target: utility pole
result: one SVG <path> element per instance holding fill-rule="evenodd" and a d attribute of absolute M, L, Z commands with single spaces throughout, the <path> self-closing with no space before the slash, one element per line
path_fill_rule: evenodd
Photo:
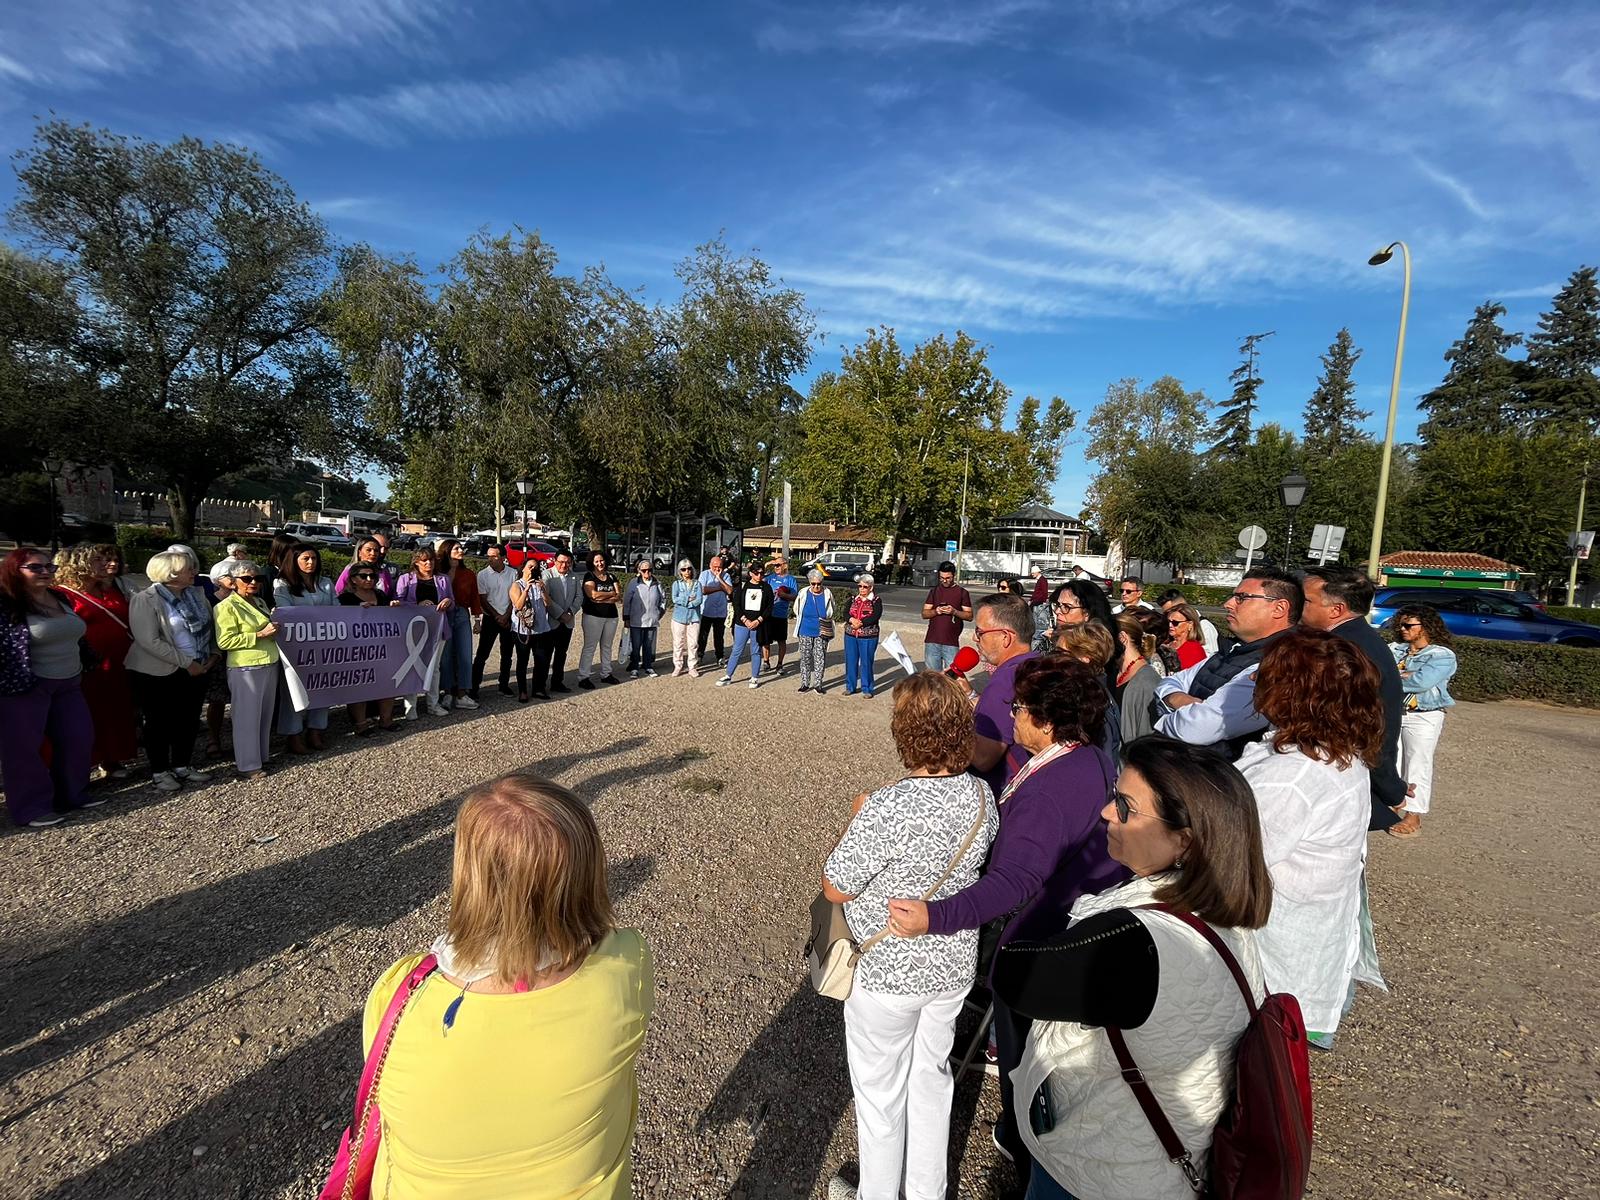
<path fill-rule="evenodd" d="M 790 553 L 791 519 L 792 503 L 792 487 L 790 482 L 785 481 L 783 485 L 781 530 L 783 558 L 787 561 Z"/>
<path fill-rule="evenodd" d="M 959 526 L 958 531 L 956 562 L 956 579 L 959 583 L 961 576 L 961 560 L 967 523 L 966 509 L 967 505 L 968 484 L 970 468 L 970 445 L 965 450 L 964 460 L 962 494 Z"/>
<path fill-rule="evenodd" d="M 1574 606 L 1576 597 L 1577 575 L 1580 549 L 1575 536 L 1567 586 L 1566 606 Z M 1590 462 L 1586 457 L 1583 467 L 1575 528 L 1575 533 L 1582 534 L 1585 511 L 1587 485 L 1589 477 Z"/>

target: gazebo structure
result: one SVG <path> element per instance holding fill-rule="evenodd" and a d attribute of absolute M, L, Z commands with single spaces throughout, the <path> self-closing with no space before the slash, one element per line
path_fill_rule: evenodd
<path fill-rule="evenodd" d="M 1059 563 L 1067 557 L 1087 553 L 1091 532 L 1078 520 L 1038 503 L 1028 503 L 1013 513 L 991 519 L 989 526 L 993 550 L 1029 551 L 1053 558 Z"/>

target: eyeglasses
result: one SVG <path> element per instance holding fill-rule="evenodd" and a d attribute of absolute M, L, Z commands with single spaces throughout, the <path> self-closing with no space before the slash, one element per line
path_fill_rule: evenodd
<path fill-rule="evenodd" d="M 1261 593 L 1233 592 L 1225 601 L 1225 603 L 1229 602 L 1240 603 L 1250 599 L 1273 600 L 1276 598 Z"/>
<path fill-rule="evenodd" d="M 1014 634 L 1014 631 L 1004 627 L 995 627 L 985 628 L 974 626 L 974 637 L 980 639 L 988 634 L 999 633 Z"/>
<path fill-rule="evenodd" d="M 1013 719 L 1022 711 L 1026 710 L 1030 712 L 1030 716 L 1032 710 L 1025 703 L 1015 700 L 1009 703 L 1008 708 Z"/>
<path fill-rule="evenodd" d="M 1179 627 L 1188 623 L 1187 619 L 1183 618 L 1172 618 L 1167 621 L 1167 625 L 1170 627 Z"/>
<path fill-rule="evenodd" d="M 1418 629 L 1423 627 L 1421 622 L 1412 621 L 1414 622 L 1403 622 L 1398 624 L 1397 628 L 1402 630 L 1413 629 Z"/>
<path fill-rule="evenodd" d="M 376 573 L 370 572 L 357 572 L 352 575 L 354 579 L 371 581 L 377 579 Z"/>
<path fill-rule="evenodd" d="M 27 563 L 22 566 L 22 570 L 30 573 L 41 574 L 54 574 L 57 568 L 54 564 L 48 563 Z"/>
<path fill-rule="evenodd" d="M 1162 823 L 1177 828 L 1183 828 L 1178 823 L 1152 813 L 1145 813 L 1134 807 L 1131 798 L 1119 791 L 1113 790 L 1110 798 L 1115 810 L 1119 823 L 1124 824 L 1128 823 L 1130 816 L 1135 815 L 1149 816 Z"/>
<path fill-rule="evenodd" d="M 1123 595 L 1132 594 L 1140 593 L 1141 589 L 1134 587 L 1124 587 L 1120 589 Z"/>
<path fill-rule="evenodd" d="M 260 581 L 260 577 L 255 575 L 240 575 L 232 577 L 236 583 L 247 584 L 254 584 Z M 372 576 L 366 576 L 368 579 Z"/>
<path fill-rule="evenodd" d="M 1056 611 L 1064 612 L 1081 611 L 1086 611 L 1086 606 L 1073 604 L 1065 602 L 1058 602 L 1053 606 Z"/>

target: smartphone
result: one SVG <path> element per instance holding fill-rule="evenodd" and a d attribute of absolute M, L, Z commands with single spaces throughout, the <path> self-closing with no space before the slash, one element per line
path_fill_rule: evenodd
<path fill-rule="evenodd" d="M 1029 1107 L 1029 1118 L 1030 1126 L 1035 1134 L 1041 1136 L 1053 1130 L 1055 1126 L 1055 1117 L 1048 1078 L 1036 1092 Z"/>

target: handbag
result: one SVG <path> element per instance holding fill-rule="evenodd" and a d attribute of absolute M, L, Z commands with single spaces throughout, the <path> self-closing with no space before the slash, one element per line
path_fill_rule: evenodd
<path fill-rule="evenodd" d="M 1308 1042 L 1297 999 L 1286 993 L 1267 994 L 1259 1006 L 1237 960 L 1217 933 L 1200 917 L 1159 904 L 1146 906 L 1178 918 L 1202 935 L 1221 957 L 1241 991 L 1250 1019 L 1236 1049 L 1232 1099 L 1215 1126 L 1209 1160 L 1209 1178 L 1202 1177 L 1131 1055 L 1120 1028 L 1105 1028 L 1122 1074 L 1169 1159 L 1180 1168 L 1192 1191 L 1211 1200 L 1300 1200 L 1309 1176 L 1313 1136 L 1313 1117 Z"/>
<path fill-rule="evenodd" d="M 368 1054 L 357 1091 L 352 1124 L 345 1129 L 328 1179 L 319 1195 L 319 1200 L 368 1200 L 381 1134 L 381 1116 L 378 1105 L 378 1091 L 382 1070 L 400 1017 L 414 992 L 438 966 L 437 957 L 431 953 L 424 957 L 402 983 L 391 999 Z"/>
<path fill-rule="evenodd" d="M 828 900 L 825 894 L 820 893 L 810 907 L 811 933 L 805 947 L 813 988 L 821 995 L 843 1001 L 851 994 L 856 967 L 862 957 L 888 933 L 887 925 L 858 945 L 848 925 L 842 904 Z M 977 818 L 951 859 L 935 881 L 920 898 L 926 903 L 946 881 L 970 847 L 986 818 L 987 809 L 979 782 L 973 779 L 975 793 L 979 801 Z"/>
<path fill-rule="evenodd" d="M 30 634 L 27 621 L 0 617 L 0 695 L 11 696 L 26 694 L 35 686 L 36 681 L 31 671 Z"/>

